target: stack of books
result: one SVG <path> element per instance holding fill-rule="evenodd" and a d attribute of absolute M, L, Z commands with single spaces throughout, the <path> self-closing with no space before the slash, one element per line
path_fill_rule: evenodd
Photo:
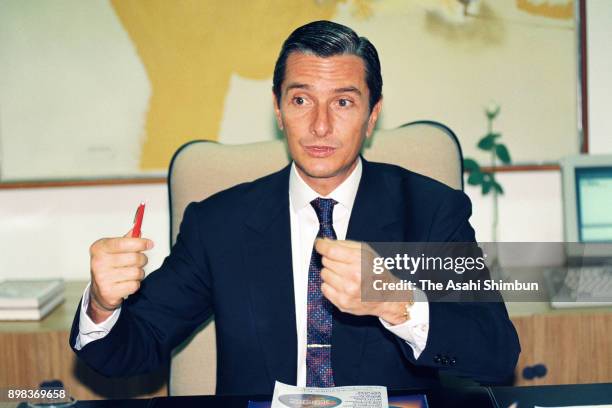
<path fill-rule="evenodd" d="M 49 279 L 47 280 L 7 280 L 0 282 L 0 320 L 41 320 L 55 308 L 64 301 L 64 283 L 62 279 Z"/>

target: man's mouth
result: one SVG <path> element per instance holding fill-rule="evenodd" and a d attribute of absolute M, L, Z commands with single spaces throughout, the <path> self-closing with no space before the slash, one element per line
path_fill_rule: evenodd
<path fill-rule="evenodd" d="M 313 145 L 309 146 L 304 146 L 304 149 L 310 156 L 320 158 L 328 157 L 334 153 L 336 149 L 335 147 L 318 145 Z"/>

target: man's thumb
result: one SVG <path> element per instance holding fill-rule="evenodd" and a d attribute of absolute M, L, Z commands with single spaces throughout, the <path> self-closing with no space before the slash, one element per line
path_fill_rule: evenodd
<path fill-rule="evenodd" d="M 152 240 L 145 238 L 143 238 L 146 242 L 146 250 L 149 250 L 153 248 L 154 247 L 154 243 Z M 132 236 L 133 228 L 132 228 L 122 237 L 127 238 L 131 238 Z M 143 237 L 139 236 L 138 238 L 142 238 Z"/>

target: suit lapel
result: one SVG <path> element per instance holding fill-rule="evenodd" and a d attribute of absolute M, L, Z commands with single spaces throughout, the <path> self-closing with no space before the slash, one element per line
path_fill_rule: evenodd
<path fill-rule="evenodd" d="M 288 186 L 290 166 L 269 178 L 268 185 L 261 189 L 265 193 L 254 210 L 247 219 L 246 244 L 244 249 L 245 267 L 252 272 L 248 274 L 250 278 L 250 294 L 255 323 L 259 342 L 263 350 L 270 379 L 295 384 L 297 368 L 296 362 L 297 348 L 296 321 L 291 252 L 291 241 Z"/>
<path fill-rule="evenodd" d="M 350 220 L 346 239 L 361 242 L 390 242 L 403 240 L 403 200 L 400 182 L 389 175 L 382 172 L 373 164 L 368 162 L 362 158 L 363 171 Z M 336 384 L 358 384 L 360 369 L 366 336 L 368 331 L 366 327 L 376 327 L 380 325 L 376 317 L 355 316 L 335 310 L 334 321 L 332 336 L 332 363 Z"/>
<path fill-rule="evenodd" d="M 402 197 L 401 180 L 392 175 L 385 173 L 376 167 L 378 163 L 370 163 L 362 158 L 363 171 L 348 227 L 347 239 L 362 242 L 391 241 L 395 239 L 401 239 L 402 234 L 404 197 Z"/>

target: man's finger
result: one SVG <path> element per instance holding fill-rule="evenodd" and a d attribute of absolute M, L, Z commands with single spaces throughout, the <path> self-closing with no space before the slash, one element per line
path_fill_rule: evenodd
<path fill-rule="evenodd" d="M 356 250 L 359 250 L 362 257 L 368 255 L 375 257 L 380 256 L 367 244 L 362 242 L 346 240 L 338 240 L 337 243 L 342 246 Z"/>
<path fill-rule="evenodd" d="M 340 295 L 338 291 L 333 287 L 329 284 L 325 282 L 323 282 L 321 288 L 322 294 L 333 304 L 338 307 L 339 307 L 338 302 L 339 304 Z"/>
<path fill-rule="evenodd" d="M 338 241 L 324 238 L 325 239 L 317 239 L 315 242 L 315 248 L 318 253 L 332 260 L 343 262 L 347 263 L 352 261 L 355 257 L 355 249 L 342 245 L 338 244 Z"/>
<path fill-rule="evenodd" d="M 126 267 L 124 268 L 119 268 L 115 269 L 112 273 L 112 280 L 116 283 L 135 280 L 136 281 L 140 281 L 144 279 L 145 274 L 143 268 L 133 267 Z"/>
<path fill-rule="evenodd" d="M 148 263 L 148 259 L 146 255 L 140 252 L 130 252 L 126 253 L 121 253 L 113 255 L 112 260 L 112 266 L 117 268 L 118 267 L 132 267 L 130 266 L 143 267 Z"/>
<path fill-rule="evenodd" d="M 118 297 L 125 297 L 130 295 L 136 292 L 140 287 L 140 280 L 131 280 L 127 281 L 119 282 L 114 285 L 114 291 Z"/>
<path fill-rule="evenodd" d="M 341 276 L 327 268 L 323 268 L 321 271 L 321 277 L 323 282 L 328 284 L 338 291 L 342 291 L 344 284 L 344 280 Z"/>
<path fill-rule="evenodd" d="M 121 238 L 109 238 L 104 241 L 106 252 L 111 253 L 117 253 L 140 252 L 145 251 L 152 248 L 154 244 L 151 240 L 144 238 L 135 238 L 123 237 Z"/>
<path fill-rule="evenodd" d="M 329 258 L 325 256 L 322 256 L 322 264 L 324 267 L 329 269 L 337 274 L 344 276 L 350 276 L 350 275 L 354 267 L 353 263 L 348 263 L 336 261 Z"/>
<path fill-rule="evenodd" d="M 348 248 L 358 249 L 360 250 L 362 246 L 362 243 L 360 242 L 348 240 L 338 240 L 334 242 L 336 242 L 340 245 L 344 246 Z"/>

